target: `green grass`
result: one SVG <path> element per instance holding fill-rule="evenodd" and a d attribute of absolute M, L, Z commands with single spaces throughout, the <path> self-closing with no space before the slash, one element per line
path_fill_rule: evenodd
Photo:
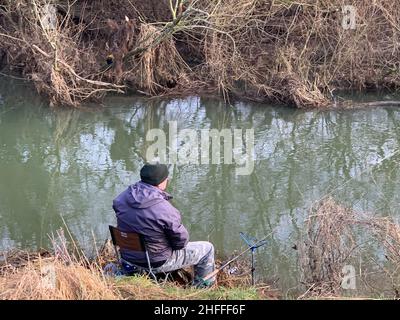
<path fill-rule="evenodd" d="M 115 282 L 121 292 L 122 290 L 126 299 L 171 299 L 175 300 L 188 299 L 211 300 L 251 300 L 262 299 L 256 288 L 250 287 L 237 287 L 233 288 L 221 287 L 205 289 L 185 288 L 169 283 L 164 284 L 160 283 L 158 284 L 146 277 L 142 276 L 134 276 L 130 277 L 125 277 L 117 278 Z M 142 290 L 146 290 L 146 295 L 141 294 Z"/>

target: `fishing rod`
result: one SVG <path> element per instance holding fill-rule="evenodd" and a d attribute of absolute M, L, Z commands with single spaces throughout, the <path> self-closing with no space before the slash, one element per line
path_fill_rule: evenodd
<path fill-rule="evenodd" d="M 235 261 L 243 255 L 251 250 L 253 250 L 258 247 L 264 244 L 265 244 L 265 240 L 273 233 L 273 231 L 263 238 L 247 248 L 247 249 L 243 251 L 239 254 L 233 258 L 226 262 L 219 268 L 218 268 L 204 277 L 204 278 L 201 279 L 204 281 L 206 281 L 210 279 L 216 275 L 225 268 L 233 262 Z"/>

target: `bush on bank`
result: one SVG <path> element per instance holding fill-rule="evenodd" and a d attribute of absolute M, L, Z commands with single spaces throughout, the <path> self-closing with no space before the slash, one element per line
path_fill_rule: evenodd
<path fill-rule="evenodd" d="M 344 9 L 342 0 L 306 0 L 302 1 L 240 0 L 215 1 L 207 0 L 165 0 L 133 1 L 119 0 L 97 1 L 0 0 L 0 70 L 19 74 L 33 82 L 37 90 L 48 97 L 52 104 L 78 106 L 84 101 L 100 99 L 110 92 L 137 92 L 148 95 L 180 95 L 204 93 L 219 94 L 226 99 L 233 96 L 259 101 L 290 104 L 299 107 L 314 107 L 321 108 L 331 105 L 333 92 L 338 89 L 399 88 L 399 49 L 397 44 L 400 32 L 396 18 L 400 12 L 400 2 L 387 0 L 363 0 L 352 3 L 353 13 Z"/>

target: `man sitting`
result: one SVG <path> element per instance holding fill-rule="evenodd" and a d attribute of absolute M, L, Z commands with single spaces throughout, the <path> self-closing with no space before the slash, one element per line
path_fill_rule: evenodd
<path fill-rule="evenodd" d="M 148 249 L 153 273 L 168 272 L 190 266 L 194 266 L 194 285 L 198 286 L 204 284 L 203 278 L 215 269 L 214 256 L 214 246 L 209 242 L 203 241 L 189 242 L 188 232 L 182 223 L 180 212 L 168 201 L 173 198 L 165 191 L 168 181 L 168 167 L 163 164 L 145 164 L 140 171 L 141 181 L 137 182 L 129 187 L 114 199 L 113 208 L 116 214 L 118 228 L 124 232 L 135 232 L 143 235 Z M 133 264 L 147 268 L 148 264 L 144 252 L 121 250 L 121 255 L 123 259 Z M 207 285 L 211 285 L 215 281 L 215 277 L 208 281 Z"/>

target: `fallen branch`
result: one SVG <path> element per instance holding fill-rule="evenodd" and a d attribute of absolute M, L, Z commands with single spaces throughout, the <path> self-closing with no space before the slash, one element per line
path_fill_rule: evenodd
<path fill-rule="evenodd" d="M 331 107 L 348 109 L 369 108 L 374 107 L 395 106 L 400 106 L 400 101 L 392 100 L 383 100 L 385 101 L 381 101 L 361 102 L 345 101 L 345 102 L 337 104 L 336 106 Z"/>
<path fill-rule="evenodd" d="M 57 58 L 57 62 L 58 62 L 68 69 L 72 75 L 73 75 L 78 79 L 86 82 L 93 85 L 100 86 L 112 87 L 118 90 L 116 91 L 118 92 L 123 92 L 123 91 L 119 89 L 122 89 L 127 87 L 123 85 L 118 85 L 105 82 L 87 79 L 77 75 L 73 68 L 70 66 L 65 62 Z M 32 45 L 32 49 L 33 48 L 43 55 L 48 58 L 51 58 L 51 56 L 36 45 Z"/>

